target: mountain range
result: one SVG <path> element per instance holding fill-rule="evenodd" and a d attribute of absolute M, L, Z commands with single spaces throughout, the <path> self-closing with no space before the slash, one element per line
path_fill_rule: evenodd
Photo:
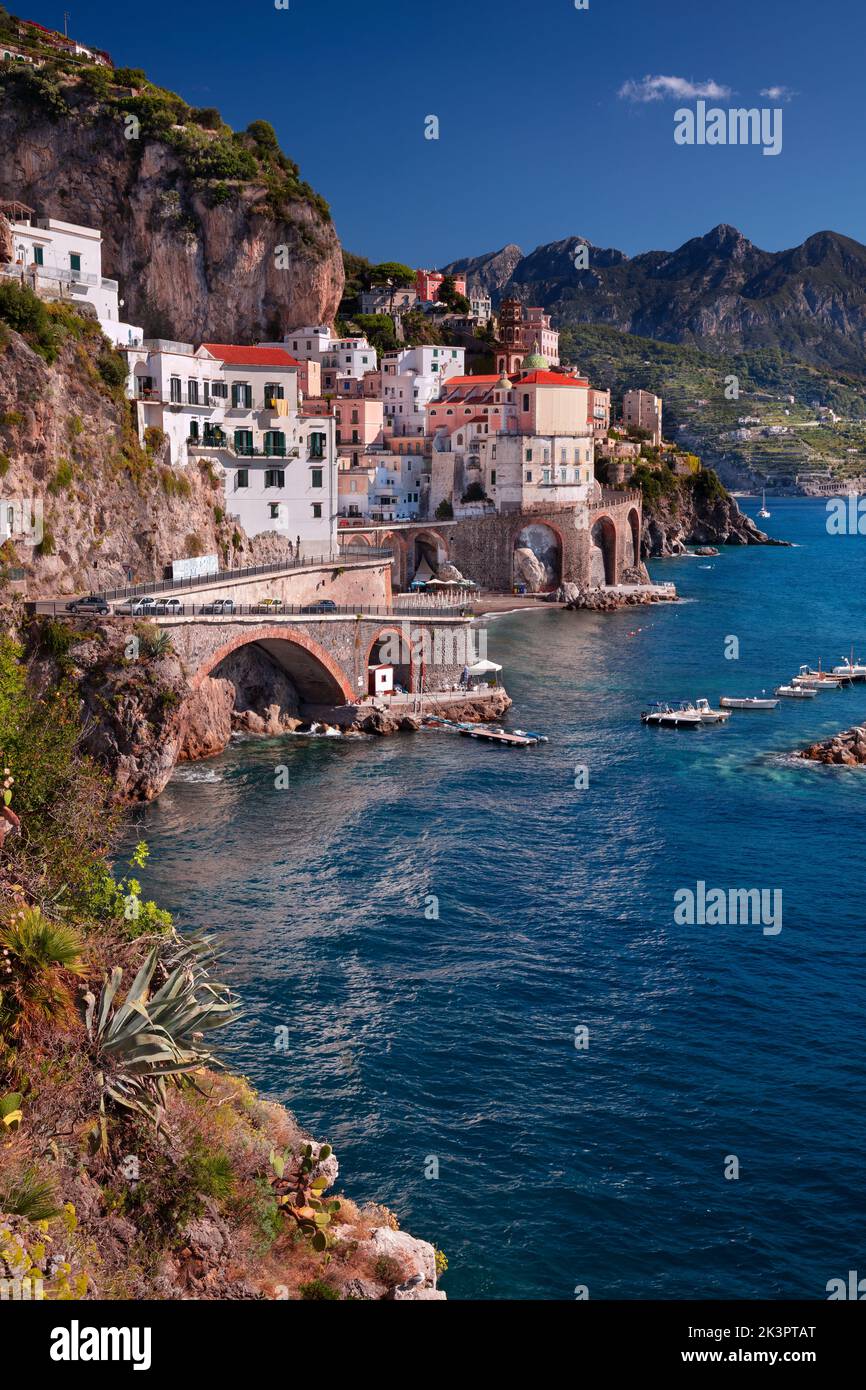
<path fill-rule="evenodd" d="M 778 252 L 763 251 L 732 226 L 723 224 L 671 251 L 650 251 L 631 257 L 613 248 L 599 248 L 578 235 L 539 247 L 527 255 L 513 243 L 494 253 L 452 262 L 445 270 L 467 275 L 470 285 L 488 290 L 496 303 L 508 295 L 545 308 L 559 327 L 582 324 L 602 325 L 648 338 L 698 346 L 706 352 L 721 353 L 769 347 L 817 367 L 866 376 L 866 246 L 831 230 L 818 232 L 796 247 Z M 583 246 L 589 267 L 577 270 L 574 259 Z"/>

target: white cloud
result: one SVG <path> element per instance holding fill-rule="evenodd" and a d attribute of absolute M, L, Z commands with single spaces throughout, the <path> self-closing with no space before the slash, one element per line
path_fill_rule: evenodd
<path fill-rule="evenodd" d="M 704 82 L 695 82 L 681 77 L 657 75 L 648 75 L 639 81 L 629 80 L 622 85 L 618 92 L 619 98 L 642 103 L 665 100 L 689 100 L 699 98 L 718 100 L 730 97 L 731 89 L 710 79 Z"/>
<path fill-rule="evenodd" d="M 761 96 L 774 100 L 789 101 L 798 94 L 791 89 L 783 85 L 774 85 L 760 91 Z"/>

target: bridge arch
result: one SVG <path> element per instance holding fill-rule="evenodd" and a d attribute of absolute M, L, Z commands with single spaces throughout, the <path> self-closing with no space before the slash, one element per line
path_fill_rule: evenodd
<path fill-rule="evenodd" d="M 196 690 L 208 676 L 212 675 L 225 659 L 240 648 L 250 645 L 259 646 L 291 679 L 304 703 L 315 705 L 340 705 L 354 702 L 355 697 L 348 675 L 321 644 L 300 629 L 279 625 L 271 625 L 241 630 L 203 659 L 191 683 Z"/>
<path fill-rule="evenodd" d="M 411 580 L 424 559 L 434 572 L 449 560 L 449 546 L 447 541 L 437 530 L 425 528 L 421 530 L 411 532 L 408 549 L 409 569 L 412 573 L 407 572 L 407 579 Z"/>
<path fill-rule="evenodd" d="M 625 541 L 625 562 L 627 568 L 636 568 L 641 562 L 641 522 L 637 507 L 630 507 L 627 516 L 627 527 Z"/>
<path fill-rule="evenodd" d="M 395 588 L 405 588 L 407 583 L 407 543 L 404 535 L 397 531 L 386 531 L 379 537 L 377 543 L 384 547 L 390 547 L 394 553 L 391 563 L 392 583 Z"/>
<path fill-rule="evenodd" d="M 410 694 L 414 689 L 415 667 L 415 656 L 410 626 L 407 619 L 405 628 L 396 623 L 384 626 L 375 634 L 368 647 L 365 664 L 365 675 L 369 670 L 371 665 L 388 664 L 394 666 L 395 680 Z"/>
<path fill-rule="evenodd" d="M 563 569 L 563 537 L 561 531 L 547 520 L 531 521 L 523 518 L 513 531 L 511 540 L 513 579 L 515 584 L 525 583 L 530 577 L 517 552 L 530 551 L 544 571 L 543 581 L 539 575 L 536 592 L 551 592 L 561 584 Z"/>
<path fill-rule="evenodd" d="M 597 517 L 591 529 L 590 570 L 590 581 L 595 586 L 613 585 L 617 584 L 617 534 L 615 521 L 607 514 Z"/>

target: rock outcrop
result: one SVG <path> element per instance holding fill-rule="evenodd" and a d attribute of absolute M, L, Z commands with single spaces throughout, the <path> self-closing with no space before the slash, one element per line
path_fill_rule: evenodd
<path fill-rule="evenodd" d="M 676 492 L 655 497 L 644 495 L 641 549 L 644 558 L 662 558 L 684 553 L 688 545 L 708 546 L 731 545 L 786 545 L 787 542 L 772 539 L 741 511 L 734 497 L 723 490 L 702 493 L 683 480 Z"/>
<path fill-rule="evenodd" d="M 557 593 L 558 601 L 563 602 L 566 608 L 572 610 L 587 610 L 601 612 L 611 612 L 627 607 L 644 606 L 660 602 L 670 602 L 675 600 L 650 590 L 622 593 L 601 587 L 585 588 L 572 584 L 566 584 Z"/>
<path fill-rule="evenodd" d="M 807 760 L 828 764 L 852 766 L 866 765 L 866 725 L 854 727 L 831 738 L 815 743 L 800 751 L 797 756 Z"/>
<path fill-rule="evenodd" d="M 342 295 L 344 275 L 338 237 L 321 200 L 300 192 L 274 206 L 266 171 L 247 180 L 198 177 L 200 164 L 180 150 L 176 127 L 171 130 L 172 144 L 153 135 L 143 119 L 137 138 L 126 138 L 131 128 L 124 114 L 123 94 L 96 96 L 85 77 L 60 77 L 57 101 L 47 106 L 19 76 L 6 79 L 0 98 L 0 199 L 19 199 L 42 215 L 102 229 L 104 275 L 119 279 L 126 321 L 143 325 L 148 336 L 187 341 L 245 342 L 280 337 L 289 326 L 332 322 Z M 190 126 L 205 152 L 217 136 Z"/>

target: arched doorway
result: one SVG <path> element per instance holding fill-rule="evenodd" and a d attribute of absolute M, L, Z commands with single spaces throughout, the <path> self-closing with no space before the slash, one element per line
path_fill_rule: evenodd
<path fill-rule="evenodd" d="M 553 591 L 560 585 L 562 578 L 562 539 L 554 528 L 545 523 L 534 523 L 522 527 L 515 537 L 513 548 L 513 583 L 517 586 L 525 586 L 528 592 L 536 593 Z"/>
<path fill-rule="evenodd" d="M 414 658 L 412 647 L 411 631 L 408 622 L 401 627 L 392 627 L 381 630 L 372 641 L 368 650 L 366 665 L 368 693 L 372 693 L 372 681 L 369 675 L 371 668 L 377 666 L 393 666 L 395 691 L 398 687 L 410 694 L 413 690 Z"/>
<path fill-rule="evenodd" d="M 409 545 L 409 562 L 407 578 L 410 582 L 419 571 L 426 576 L 428 571 L 434 576 L 438 573 L 439 567 L 447 562 L 449 557 L 448 544 L 438 532 L 424 530 L 412 533 Z"/>
<path fill-rule="evenodd" d="M 617 581 L 616 552 L 616 529 L 613 520 L 608 516 L 603 516 L 596 521 L 591 531 L 590 566 L 590 581 L 593 586 L 615 585 Z"/>

